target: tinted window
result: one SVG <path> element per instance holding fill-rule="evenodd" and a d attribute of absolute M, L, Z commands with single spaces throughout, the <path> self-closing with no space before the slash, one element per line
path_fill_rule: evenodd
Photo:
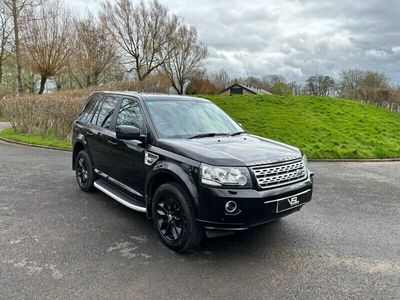
<path fill-rule="evenodd" d="M 116 121 L 117 126 L 121 125 L 125 125 L 134 126 L 138 128 L 139 128 L 141 133 L 145 133 L 146 132 L 144 120 L 138 102 L 134 100 L 130 99 L 123 99 L 117 118 L 117 123 Z"/>
<path fill-rule="evenodd" d="M 81 114 L 79 120 L 82 122 L 86 123 L 90 123 L 94 113 L 96 105 L 101 98 L 101 95 L 99 94 L 95 94 L 91 96 Z"/>
<path fill-rule="evenodd" d="M 118 98 L 111 96 L 106 96 L 104 100 L 103 100 L 100 108 L 96 113 L 95 117 L 92 121 L 92 123 L 98 126 L 105 128 L 110 128 L 111 124 L 112 116 L 118 101 Z"/>

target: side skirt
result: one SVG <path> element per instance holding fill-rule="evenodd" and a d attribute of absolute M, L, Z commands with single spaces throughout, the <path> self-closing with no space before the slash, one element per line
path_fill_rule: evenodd
<path fill-rule="evenodd" d="M 146 208 L 144 204 L 137 200 L 132 197 L 131 197 L 109 184 L 105 181 L 101 179 L 99 179 L 94 182 L 94 186 L 101 191 L 123 205 L 134 210 L 141 212 L 146 212 Z"/>

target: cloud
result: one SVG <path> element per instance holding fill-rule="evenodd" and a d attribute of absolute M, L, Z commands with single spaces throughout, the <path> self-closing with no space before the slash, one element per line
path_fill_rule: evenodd
<path fill-rule="evenodd" d="M 392 50 L 400 48 L 400 20 L 399 16 L 400 4 L 397 0 L 377 1 L 373 0 L 357 1 L 338 0 L 334 1 L 280 1 L 276 0 L 264 1 L 229 1 L 225 0 L 213 1 L 209 0 L 193 1 L 188 5 L 187 1 L 169 0 L 164 2 L 173 10 L 184 17 L 186 21 L 197 27 L 201 39 L 210 47 L 210 56 L 207 66 L 212 69 L 225 68 L 237 76 L 251 74 L 259 76 L 272 73 L 279 73 L 293 80 L 302 81 L 310 75 L 320 73 L 336 76 L 342 69 L 353 68 L 372 69 L 388 73 L 393 80 L 400 81 L 400 52 Z"/>
<path fill-rule="evenodd" d="M 325 1 L 297 0 L 282 1 L 278 0 L 250 0 L 246 1 L 232 0 L 201 0 L 196 1 L 172 0 L 159 0 L 174 12 L 183 17 L 184 21 L 196 27 L 203 42 L 208 45 L 210 54 L 206 66 L 211 70 L 225 69 L 233 76 L 253 75 L 260 76 L 277 73 L 285 76 L 290 80 L 304 81 L 308 76 L 317 73 L 335 76 L 343 69 L 352 68 L 370 69 L 387 73 L 395 81 L 400 82 L 400 19 L 399 15 L 400 7 L 398 0 L 366 0 L 362 1 L 332 0 Z M 67 1 L 81 10 L 84 6 L 80 0 Z M 97 2 L 89 0 L 85 2 L 93 11 L 98 7 Z"/>

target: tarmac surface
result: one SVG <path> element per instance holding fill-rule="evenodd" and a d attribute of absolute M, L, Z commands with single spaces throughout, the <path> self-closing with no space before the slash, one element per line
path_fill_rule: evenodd
<path fill-rule="evenodd" d="M 143 214 L 130 210 L 100 192 L 87 194 L 80 191 L 71 168 L 71 153 L 27 147 L 0 142 L 0 299 L 7 299 L 259 299 L 400 299 L 400 162 L 368 163 L 339 163 L 315 162 L 309 164 L 315 175 L 314 199 L 300 211 L 276 222 L 228 237 L 205 240 L 198 249 L 186 254 L 177 254 L 165 247 L 159 240 L 150 220 Z"/>

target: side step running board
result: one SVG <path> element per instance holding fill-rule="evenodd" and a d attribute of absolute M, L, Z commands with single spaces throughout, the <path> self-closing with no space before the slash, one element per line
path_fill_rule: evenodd
<path fill-rule="evenodd" d="M 143 204 L 115 188 L 106 182 L 100 179 L 94 182 L 94 186 L 101 191 L 123 205 L 134 210 L 141 212 L 146 212 L 146 208 Z"/>

